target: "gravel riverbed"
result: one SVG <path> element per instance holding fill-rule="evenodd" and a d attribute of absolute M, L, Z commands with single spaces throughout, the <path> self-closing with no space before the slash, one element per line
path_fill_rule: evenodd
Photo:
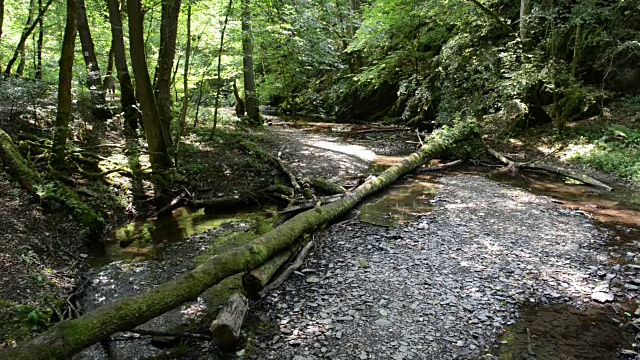
<path fill-rule="evenodd" d="M 488 358 L 505 330 L 519 320 L 521 303 L 566 303 L 579 308 L 592 304 L 591 294 L 598 285 L 614 276 L 616 268 L 609 268 L 601 247 L 607 235 L 594 226 L 583 214 L 564 210 L 550 199 L 472 175 L 444 176 L 436 181 L 439 187 L 433 212 L 408 225 L 390 228 L 355 222 L 333 226 L 315 236 L 318 246 L 314 254 L 308 258 L 305 269 L 264 300 L 264 307 L 251 315 L 279 326 L 272 334 L 256 338 L 257 358 L 280 359 L 467 359 Z"/>

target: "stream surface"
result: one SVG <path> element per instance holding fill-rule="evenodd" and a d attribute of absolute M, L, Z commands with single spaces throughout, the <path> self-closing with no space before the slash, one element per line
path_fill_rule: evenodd
<path fill-rule="evenodd" d="M 352 217 L 313 235 L 318 245 L 300 272 L 263 300 L 252 303 L 243 331 L 245 342 L 233 353 L 221 353 L 208 341 L 123 333 L 112 336 L 112 341 L 90 348 L 77 357 L 87 359 L 195 358 L 314 359 L 495 359 L 617 359 L 620 349 L 632 349 L 633 333 L 627 323 L 637 306 L 640 264 L 640 199 L 637 193 L 625 190 L 607 193 L 543 174 L 528 173 L 513 176 L 473 167 L 462 167 L 442 174 L 410 176 L 362 203 Z M 120 298 L 144 292 L 196 266 L 203 259 L 251 240 L 256 223 L 269 218 L 267 213 L 214 216 L 179 208 L 169 217 L 131 224 L 113 232 L 107 246 L 93 253 L 83 305 L 88 310 Z M 346 133 L 357 126 L 307 123 L 300 129 L 275 127 L 270 131 L 288 145 L 282 159 L 300 176 L 321 176 L 344 184 L 347 176 L 387 167 L 414 149 L 412 133 Z M 204 293 L 201 298 L 142 325 L 140 329 L 168 332 L 185 331 L 204 332 L 228 294 L 241 289 L 237 275 Z M 616 300 L 602 304 L 590 298 L 604 284 Z"/>

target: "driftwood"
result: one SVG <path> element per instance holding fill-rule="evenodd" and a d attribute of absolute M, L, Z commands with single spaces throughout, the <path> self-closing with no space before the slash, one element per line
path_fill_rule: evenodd
<path fill-rule="evenodd" d="M 565 176 L 582 182 L 589 185 L 600 188 L 607 191 L 613 191 L 613 188 L 585 174 L 581 174 L 571 170 L 558 166 L 545 164 L 538 161 L 528 162 L 516 162 L 507 158 L 502 154 L 487 146 L 488 152 L 510 168 L 511 169 L 518 169 L 518 168 L 534 170 L 541 170 Z"/>
<path fill-rule="evenodd" d="M 288 249 L 278 254 L 260 266 L 244 274 L 242 278 L 242 284 L 244 289 L 250 297 L 255 297 L 260 293 L 280 267 L 288 260 L 292 253 L 293 252 Z"/>
<path fill-rule="evenodd" d="M 210 327 L 213 342 L 219 347 L 223 349 L 233 349 L 238 344 L 240 337 L 240 332 L 243 321 L 247 311 L 248 311 L 248 302 L 247 298 L 240 294 L 234 292 L 229 299 L 228 303 L 220 312 L 216 318 L 212 323 Z"/>
<path fill-rule="evenodd" d="M 262 264 L 276 254 L 297 244 L 303 236 L 342 217 L 368 196 L 378 192 L 431 159 L 441 155 L 459 142 L 477 140 L 477 132 L 472 124 L 460 124 L 450 129 L 435 132 L 432 137 L 426 139 L 425 144 L 419 151 L 405 158 L 400 164 L 392 166 L 378 176 L 370 179 L 339 201 L 306 211 L 297 215 L 277 228 L 246 244 L 208 258 L 194 269 L 179 276 L 144 293 L 131 297 L 117 300 L 74 319 L 60 322 L 38 336 L 22 343 L 13 348 L 0 351 L 0 359 L 67 359 L 83 349 L 118 332 L 134 328 L 186 302 L 195 301 L 201 293 L 228 277 L 244 271 L 248 271 Z"/>
<path fill-rule="evenodd" d="M 309 241 L 301 250 L 293 263 L 284 270 L 277 279 L 272 282 L 262 289 L 258 295 L 261 298 L 265 297 L 268 293 L 272 291 L 284 283 L 289 276 L 301 266 L 304 260 L 310 251 L 314 246 L 314 241 Z"/>

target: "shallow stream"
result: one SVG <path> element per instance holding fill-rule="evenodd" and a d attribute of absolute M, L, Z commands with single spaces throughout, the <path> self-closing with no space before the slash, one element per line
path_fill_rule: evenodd
<path fill-rule="evenodd" d="M 92 281 L 85 296 L 85 306 L 89 309 L 125 296 L 133 295 L 167 280 L 197 264 L 202 257 L 249 241 L 252 237 L 228 237 L 233 233 L 252 233 L 255 221 L 265 220 L 269 214 L 233 214 L 222 216 L 213 216 L 181 207 L 168 216 L 129 224 L 114 231 L 104 246 L 91 254 L 90 269 L 86 272 Z M 439 188 L 431 181 L 433 177 L 454 176 L 461 174 L 481 175 L 495 181 L 552 198 L 569 213 L 593 218 L 597 226 L 606 228 L 610 235 L 609 251 L 604 253 L 612 265 L 627 265 L 640 259 L 627 254 L 640 251 L 640 194 L 622 189 L 608 193 L 545 174 L 532 173 L 508 175 L 478 167 L 463 167 L 429 176 L 415 175 L 366 200 L 359 208 L 359 220 L 372 226 L 402 227 L 434 208 Z M 635 298 L 625 295 L 629 299 L 605 305 L 590 303 L 579 309 L 565 305 L 543 305 L 536 303 L 523 304 L 520 320 L 508 330 L 502 339 L 503 345 L 494 353 L 502 359 L 616 359 L 621 348 L 629 348 L 634 335 L 625 325 L 625 312 L 635 312 Z M 170 331 L 179 328 L 202 329 L 229 292 L 239 289 L 238 278 L 212 290 L 201 303 L 189 304 L 166 316 L 167 321 L 153 322 L 152 327 Z M 152 357 L 171 352 L 152 345 L 147 337 L 133 341 L 112 341 L 111 355 L 95 347 L 84 354 L 84 358 L 112 358 L 119 359 Z M 198 354 L 213 358 L 219 357 L 210 353 L 211 348 L 200 343 L 190 343 L 181 353 Z M 396 159 L 395 154 L 407 154 L 406 143 L 402 149 L 384 150 L 382 160 L 384 167 Z M 355 133 L 353 141 L 362 146 L 367 140 Z M 315 134 L 327 131 L 330 126 L 325 124 Z"/>

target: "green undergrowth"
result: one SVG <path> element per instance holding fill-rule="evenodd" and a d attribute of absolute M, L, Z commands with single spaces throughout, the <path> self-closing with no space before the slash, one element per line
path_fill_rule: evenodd
<path fill-rule="evenodd" d="M 583 131 L 576 133 L 577 137 L 569 143 L 567 154 L 567 159 L 577 162 L 585 164 L 595 169 L 613 174 L 621 178 L 632 181 L 636 185 L 640 186 L 640 130 L 636 129 L 631 129 L 622 125 L 615 124 L 599 130 Z"/>
<path fill-rule="evenodd" d="M 48 309 L 40 309 L 33 306 L 18 304 L 10 301 L 0 300 L 0 348 L 5 344 L 10 345 L 14 342 L 30 337 L 34 334 L 40 333 L 47 329 L 50 325 L 49 320 L 52 314 L 52 310 Z"/>

